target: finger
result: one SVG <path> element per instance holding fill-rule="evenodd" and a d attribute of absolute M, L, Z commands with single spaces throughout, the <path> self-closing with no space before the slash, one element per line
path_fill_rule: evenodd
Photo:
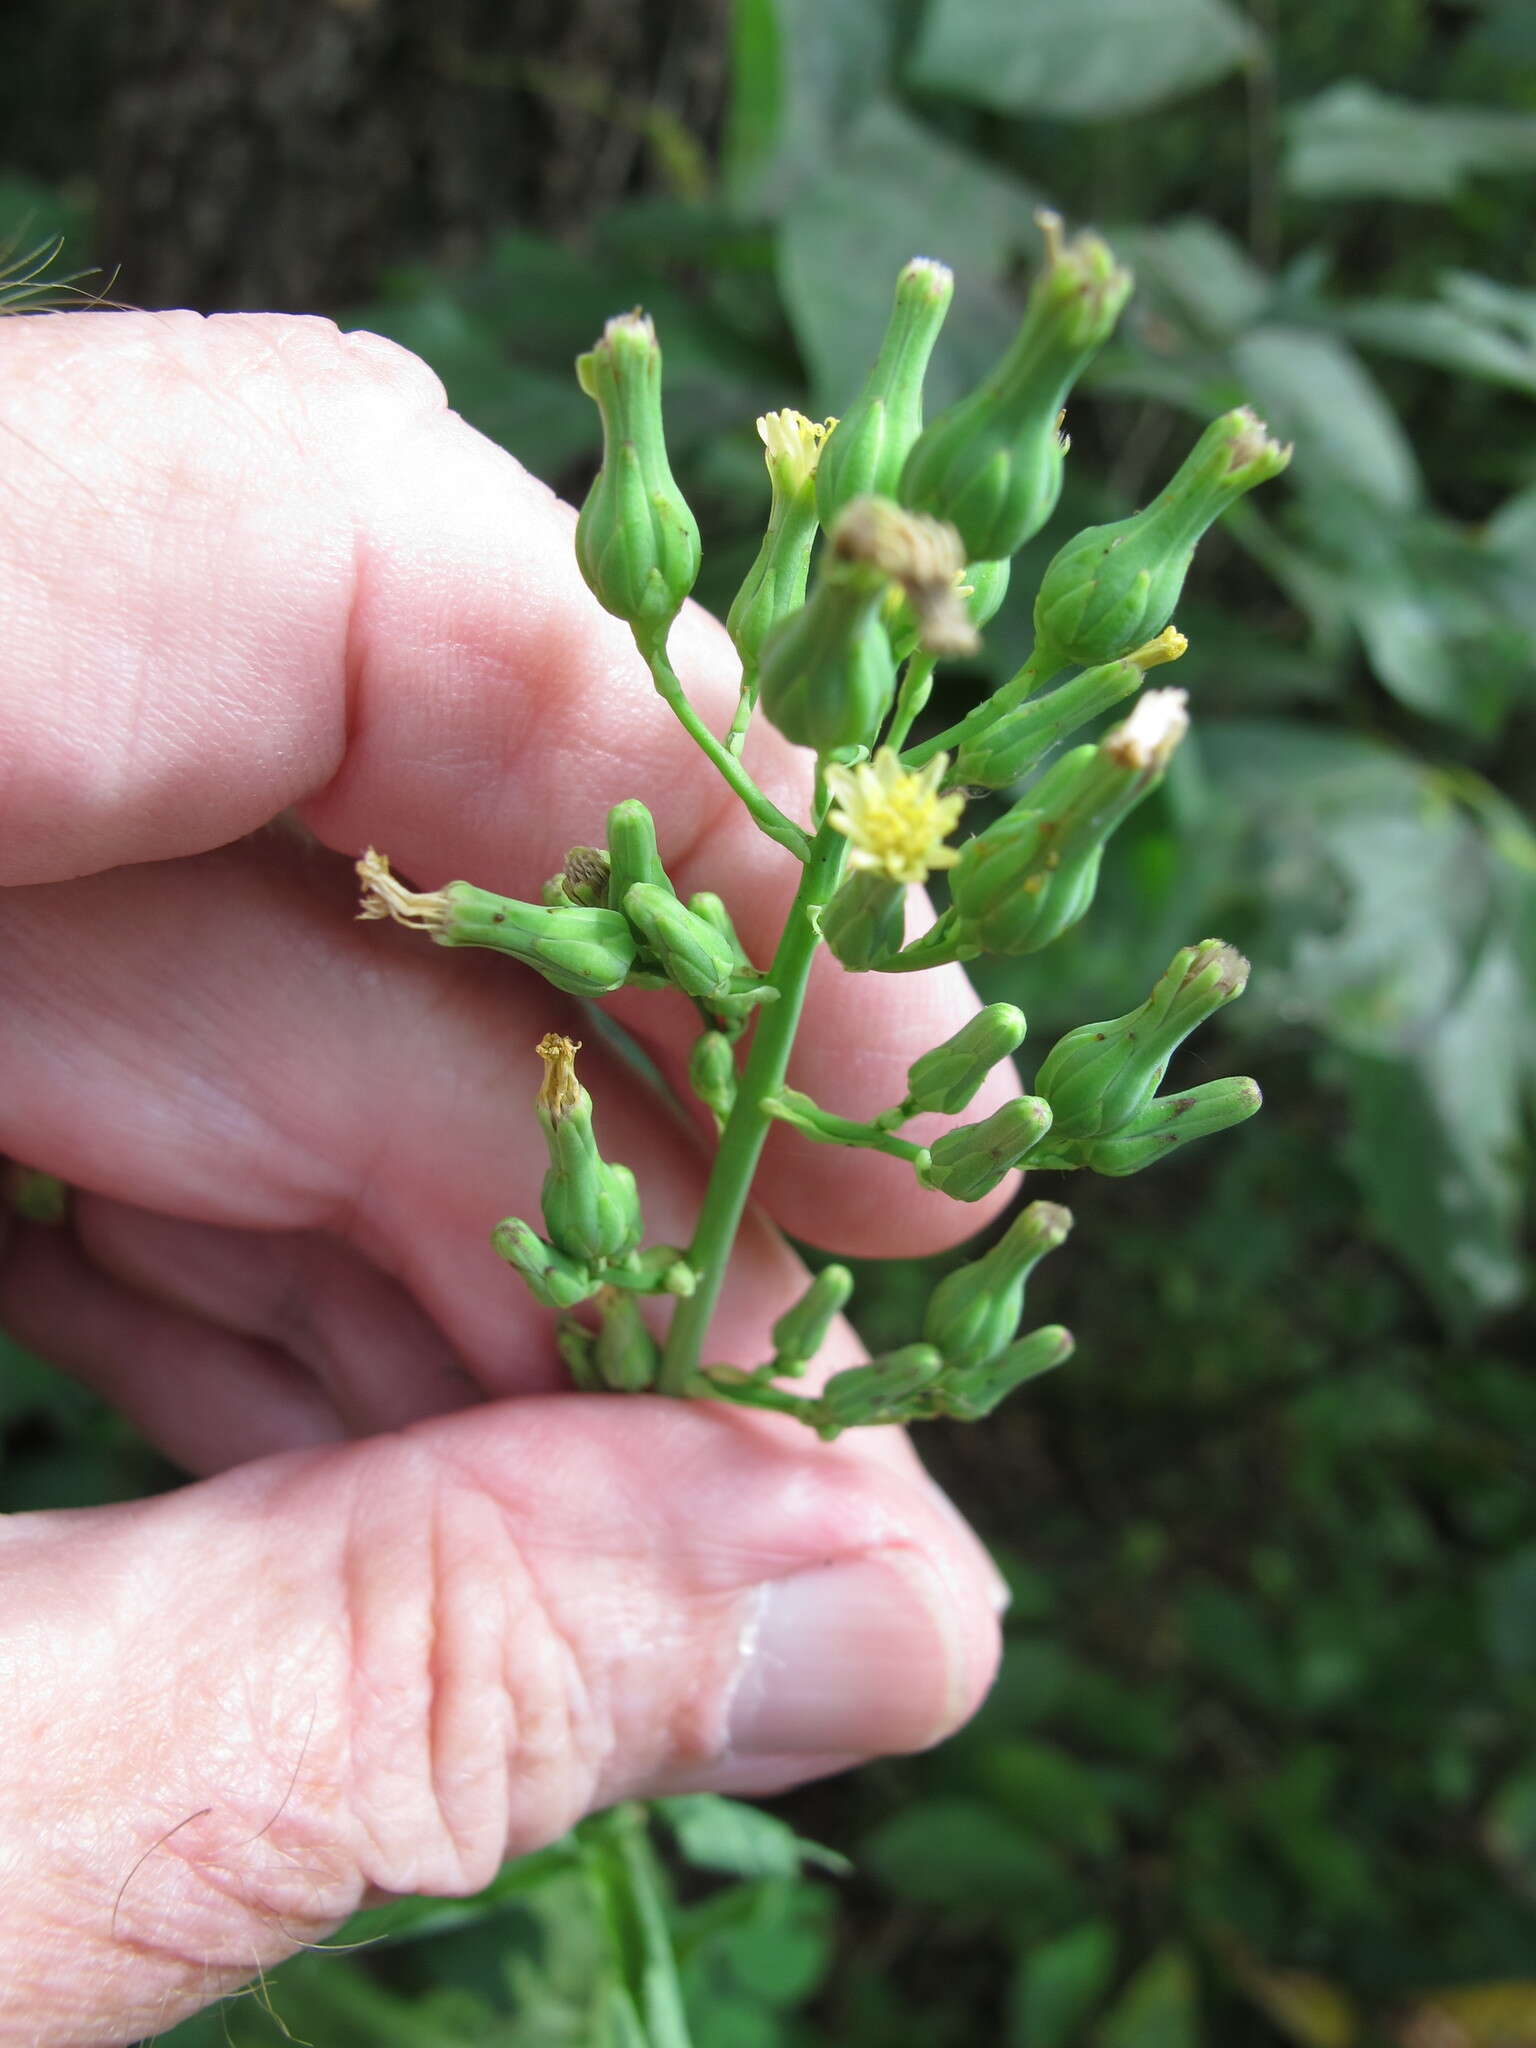
<path fill-rule="evenodd" d="M 27 1862 L 28 1881 L 0 1921 L 0 2031 L 43 2048 L 90 2048 L 158 2030 L 337 1924 L 373 1891 L 467 1893 L 598 1805 L 683 1786 L 779 1788 L 842 1758 L 926 1746 L 972 1711 L 994 1669 L 997 1635 L 982 1574 L 920 1485 L 840 1447 L 809 1446 L 678 1403 L 590 1397 L 513 1403 L 419 1426 L 401 1437 L 269 1460 L 134 1507 L 13 1518 L 0 1590 L 0 1642 L 24 1678 L 0 1697 L 0 1735 L 9 1764 L 0 1801 L 0 1849 Z"/>
<path fill-rule="evenodd" d="M 403 1286 L 345 1243 L 316 1231 L 254 1233 L 192 1222 L 87 1195 L 74 1198 L 72 1220 L 77 1240 L 98 1273 L 145 1297 L 278 1351 L 315 1382 L 350 1435 L 380 1433 L 468 1405 L 481 1396 L 442 1332 Z"/>
<path fill-rule="evenodd" d="M 297 804 L 326 843 L 353 853 L 375 840 L 423 887 L 457 876 L 528 897 L 573 841 L 600 838 L 607 807 L 638 788 L 653 802 L 663 849 L 686 890 L 708 885 L 726 897 L 751 951 L 766 960 L 795 881 L 794 860 L 764 840 L 654 695 L 622 626 L 598 612 L 574 570 L 569 510 L 444 408 L 441 388 L 422 364 L 370 336 L 342 336 L 323 322 L 240 316 L 204 323 L 185 315 L 63 315 L 0 327 L 0 405 L 14 422 L 10 487 L 0 507 L 0 736 L 8 824 L 0 880 L 36 880 L 215 847 Z M 818 976 L 806 1015 L 795 1078 L 857 1114 L 898 1100 L 907 1063 L 969 1014 L 971 998 L 957 969 L 929 978 Z M 840 1248 L 895 1251 L 949 1241 L 986 1217 L 925 1198 L 887 1164 L 786 1144 L 763 1185 L 776 1207 L 797 1202 L 808 1173 L 827 1194 L 826 1218 L 858 1219 L 862 1236 L 839 1235 Z M 735 662 L 722 630 L 691 610 L 679 624 L 676 655 L 704 715 L 722 728 L 735 695 Z M 763 784 L 788 807 L 803 801 L 808 757 L 761 729 L 748 755 Z"/>
<path fill-rule="evenodd" d="M 236 1334 L 218 1323 L 176 1310 L 114 1280 L 94 1267 L 63 1230 L 23 1227 L 0 1260 L 0 1324 L 6 1332 L 100 1394 L 173 1461 L 188 1471 L 208 1472 L 281 1450 L 341 1441 L 350 1433 L 342 1417 L 311 1376 L 273 1345 Z"/>

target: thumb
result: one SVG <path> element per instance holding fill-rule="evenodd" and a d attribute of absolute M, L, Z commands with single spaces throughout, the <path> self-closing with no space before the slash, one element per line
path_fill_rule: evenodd
<path fill-rule="evenodd" d="M 997 1631 L 979 1553 L 922 1479 L 856 1447 L 825 1447 L 710 1408 L 635 1397 L 565 1397 L 473 1409 L 388 1438 L 267 1458 L 169 1496 L 123 1507 L 14 1517 L 3 1529 L 0 1616 L 0 1871 L 13 1877 L 0 1923 L 0 2040 L 53 2048 L 129 2042 L 165 2027 L 334 1927 L 375 1893 L 468 1893 L 486 1884 L 504 1859 L 548 1843 L 592 1807 L 664 1790 L 770 1791 L 869 1754 L 929 1745 L 973 1710 L 993 1671 Z"/>

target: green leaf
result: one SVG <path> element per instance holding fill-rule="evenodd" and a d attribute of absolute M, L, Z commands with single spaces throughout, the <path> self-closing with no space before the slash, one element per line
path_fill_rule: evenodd
<path fill-rule="evenodd" d="M 1094 2048 L 1199 2048 L 1202 2038 L 1195 1973 L 1187 1953 L 1172 1944 L 1159 1951 L 1137 1971 L 1094 2036 Z"/>
<path fill-rule="evenodd" d="M 1118 1830 L 1100 1776 L 1063 1748 L 1046 1742 L 1018 1739 L 989 1745 L 979 1760 L 978 1775 L 999 1809 L 1027 1833 L 1067 1850 L 1098 1858 L 1109 1857 L 1117 1846 Z"/>
<path fill-rule="evenodd" d="M 1055 1857 L 1034 1838 L 985 1803 L 957 1798 L 933 1798 L 909 1807 L 876 1829 L 863 1843 L 860 1858 L 899 1896 L 923 1904 L 975 1913 L 1074 1896 Z"/>
<path fill-rule="evenodd" d="M 1011 1986 L 1008 2040 L 1012 2048 L 1066 2048 L 1107 1989 L 1114 1972 L 1117 1946 L 1116 1929 L 1111 1921 L 1086 1921 L 1049 1941 L 1036 1945 L 1020 1961 Z"/>
<path fill-rule="evenodd" d="M 908 74 L 912 84 L 1009 112 L 1039 114 L 1058 119 L 1098 119 L 1143 111 L 1213 81 L 1254 56 L 1260 44 L 1251 26 L 1223 0 L 1029 0 L 934 0 Z"/>
<path fill-rule="evenodd" d="M 1336 337 L 1309 329 L 1265 325 L 1242 336 L 1231 351 L 1237 376 L 1274 432 L 1296 442 L 1293 473 L 1298 489 L 1325 496 L 1341 487 L 1386 511 L 1408 511 L 1421 501 L 1422 487 L 1412 448 L 1399 420 L 1351 348 Z"/>
<path fill-rule="evenodd" d="M 1256 324 L 1273 294 L 1273 285 L 1234 239 L 1211 220 L 1193 217 L 1153 227 L 1115 228 L 1112 239 L 1116 254 L 1133 269 L 1137 282 L 1137 318 L 1144 322 L 1148 310 L 1153 308 L 1163 321 L 1176 323 L 1190 342 L 1208 344 L 1227 341 Z"/>
<path fill-rule="evenodd" d="M 1521 175 L 1536 169 L 1536 115 L 1497 111 L 1474 106 L 1427 105 L 1384 94 L 1359 81 L 1343 81 L 1290 112 L 1283 178 L 1290 191 L 1303 197 L 1381 197 L 1423 201 L 1454 200 L 1474 175 Z"/>
<path fill-rule="evenodd" d="M 735 11 L 726 170 L 731 197 L 740 210 L 777 215 L 840 149 L 845 135 L 864 107 L 887 89 L 895 63 L 901 12 L 883 0 L 839 0 L 829 7 L 820 0 L 749 0 Z"/>
<path fill-rule="evenodd" d="M 712 1794 L 691 1794 L 657 1799 L 652 1808 L 673 1831 L 680 1855 L 694 1866 L 744 1878 L 795 1877 L 806 1864 L 845 1876 L 853 1867 L 846 1857 L 801 1837 L 786 1822 L 755 1807 Z"/>
<path fill-rule="evenodd" d="M 1483 279 L 1458 281 L 1453 273 L 1441 280 L 1442 299 L 1426 302 L 1379 298 L 1341 309 L 1332 318 L 1336 329 L 1360 344 L 1536 396 L 1536 294 L 1514 292 Z M 1490 296 L 1467 290 L 1468 282 L 1488 288 Z"/>
<path fill-rule="evenodd" d="M 816 410 L 842 411 L 860 388 L 883 335 L 898 272 L 914 254 L 943 260 L 957 272 L 958 290 L 926 384 L 929 414 L 976 382 L 1012 337 L 1018 310 L 999 290 L 999 280 L 1025 248 L 1033 259 L 1039 240 L 1031 224 L 1034 194 L 922 125 L 890 101 L 879 101 L 851 128 L 838 155 L 800 192 L 786 214 L 780 245 L 780 276 L 787 309 L 811 374 Z"/>
<path fill-rule="evenodd" d="M 1528 1545 L 1506 1556 L 1484 1574 L 1481 1589 L 1483 1628 L 1488 1649 L 1497 1667 L 1507 1675 L 1523 1678 L 1536 1677 L 1536 1545 Z"/>

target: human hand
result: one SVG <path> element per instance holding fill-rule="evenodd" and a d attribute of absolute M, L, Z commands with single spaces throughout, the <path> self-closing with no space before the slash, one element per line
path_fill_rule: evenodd
<path fill-rule="evenodd" d="M 623 629 L 597 611 L 573 568 L 570 511 L 447 411 L 435 378 L 392 345 L 305 319 L 88 314 L 0 324 L 0 755 L 5 781 L 0 848 L 0 1149 L 76 1187 L 69 1233 L 14 1226 L 0 1261 L 0 1323 L 102 1392 L 201 1480 L 170 1497 L 122 1507 L 13 1517 L 0 1531 L 0 2039 L 39 2048 L 133 2041 L 222 1994 L 383 1893 L 471 1890 L 597 1805 L 668 1789 L 772 1790 L 870 1753 L 923 1747 L 971 1712 L 995 1663 L 992 1568 L 894 1431 L 859 1431 L 831 1447 L 739 1409 L 562 1392 L 545 1319 L 486 1245 L 495 1218 L 535 1208 L 545 1158 L 530 1113 L 539 1036 L 577 1023 L 566 1000 L 498 958 L 440 952 L 351 919 L 350 857 L 373 840 L 422 888 L 459 876 L 526 897 L 622 795 L 648 801 L 679 887 L 718 889 L 760 959 L 794 881 L 655 699 Z M 824 960 L 812 989 L 794 1081 L 854 1116 L 899 1099 L 908 1062 L 960 1023 L 971 1002 L 959 973 L 855 981 Z M 768 1214 L 846 1253 L 907 1253 L 946 1241 L 955 1211 L 893 1161 L 820 1149 L 778 1133 L 756 1187 Z M 692 1134 L 591 1037 L 582 1061 L 607 1155 L 636 1165 L 656 1234 L 685 1242 L 704 1173 Z M 752 1363 L 796 1283 L 795 1262 L 761 1216 L 744 1232 L 710 1354 Z M 702 614 L 685 614 L 673 646 L 696 701 L 719 730 L 735 695 L 729 643 Z M 675 996 L 630 993 L 611 1007 L 674 1079 L 686 1063 L 691 1011 Z M 765 731 L 750 758 L 769 794 L 798 810 L 803 758 Z M 825 1366 L 857 1355 L 843 1331 Z"/>

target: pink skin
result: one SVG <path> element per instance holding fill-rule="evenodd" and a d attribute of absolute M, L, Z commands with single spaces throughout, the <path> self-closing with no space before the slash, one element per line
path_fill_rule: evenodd
<path fill-rule="evenodd" d="M 139 1506 L 14 1517 L 0 1532 L 0 2043 L 76 2048 L 137 2040 L 236 1986 L 381 1892 L 470 1890 L 598 1805 L 670 1787 L 770 1791 L 874 1753 L 931 1744 L 972 1712 L 994 1670 L 996 1574 L 894 1431 L 832 1445 L 739 1411 L 561 1392 L 547 1322 L 485 1246 L 497 1215 L 535 1215 L 543 1159 L 530 1112 L 541 1032 L 580 1025 L 570 1004 L 509 964 L 351 921 L 350 858 L 372 841 L 421 888 L 458 876 L 527 896 L 622 795 L 643 795 L 680 888 L 715 887 L 764 961 L 794 880 L 656 700 L 620 626 L 597 611 L 573 569 L 570 511 L 450 413 L 430 371 L 388 343 L 307 319 L 60 315 L 0 325 L 0 956 L 0 1149 L 82 1189 L 68 1234 L 15 1226 L 0 1258 L 0 1321 L 106 1395 L 202 1480 Z M 915 1252 L 967 1235 L 1005 1198 L 963 1210 L 917 1189 L 900 1163 L 816 1148 L 777 1133 L 712 1338 L 712 1356 L 752 1362 L 801 1275 L 771 1219 L 849 1254 Z M 959 974 L 859 981 L 821 965 L 792 1078 L 846 1114 L 898 1100 L 906 1066 L 972 1008 Z M 594 1044 L 581 1059 L 607 1153 L 638 1165 L 652 1231 L 686 1240 L 707 1164 L 694 1133 Z M 690 611 L 673 647 L 697 704 L 719 731 L 735 698 L 730 649 L 717 625 Z M 612 1006 L 674 1077 L 685 1067 L 692 1013 L 676 999 L 629 995 Z M 746 759 L 779 803 L 800 812 L 807 757 L 760 731 Z M 858 1355 L 842 1330 L 826 1363 Z"/>

